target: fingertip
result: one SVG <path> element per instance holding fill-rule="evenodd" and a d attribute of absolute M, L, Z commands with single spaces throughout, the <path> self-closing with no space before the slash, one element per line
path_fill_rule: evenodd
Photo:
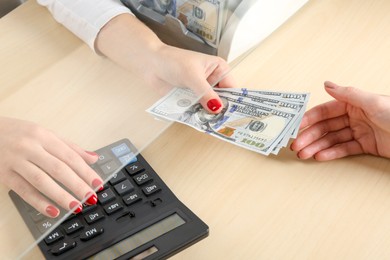
<path fill-rule="evenodd" d="M 316 153 L 313 157 L 316 161 L 320 162 L 327 161 L 331 160 L 331 159 L 327 157 L 327 156 L 320 152 L 318 153 Z"/>
<path fill-rule="evenodd" d="M 81 212 L 83 208 L 82 204 L 80 202 L 76 201 L 71 201 L 69 204 L 69 209 L 73 211 L 73 214 L 77 214 Z"/>
<path fill-rule="evenodd" d="M 292 151 L 299 152 L 302 148 L 301 140 L 299 138 L 299 137 L 293 141 L 290 146 L 290 148 Z"/>
<path fill-rule="evenodd" d="M 90 164 L 92 164 L 98 161 L 99 157 L 99 156 L 96 152 L 90 151 L 85 151 L 85 152 L 87 156 L 86 159 L 87 157 L 87 162 Z"/>
<path fill-rule="evenodd" d="M 295 144 L 296 140 L 294 140 L 290 145 L 289 147 L 291 151 L 296 151 L 295 148 L 296 145 Z"/>
<path fill-rule="evenodd" d="M 213 97 L 209 99 L 208 99 L 205 104 L 202 104 L 205 109 L 209 112 L 214 114 L 218 113 L 222 110 L 223 106 L 220 98 L 218 97 Z"/>
<path fill-rule="evenodd" d="M 297 152 L 297 157 L 302 160 L 306 160 L 312 157 L 312 155 L 310 154 L 308 154 L 304 151 L 306 150 L 301 150 Z"/>
<path fill-rule="evenodd" d="M 298 151 L 297 153 L 296 151 L 296 156 L 298 159 L 302 159 L 300 153 L 300 151 Z"/>
<path fill-rule="evenodd" d="M 96 152 L 90 151 L 84 151 L 89 155 L 90 155 L 94 157 L 98 157 L 98 154 Z"/>
<path fill-rule="evenodd" d="M 97 196 L 95 192 L 90 192 L 92 191 L 88 192 L 85 196 L 85 200 L 86 198 L 85 203 L 88 205 L 95 205 L 98 201 Z"/>
<path fill-rule="evenodd" d="M 45 213 L 46 213 L 45 215 L 52 218 L 55 218 L 59 216 L 60 212 L 58 208 L 52 205 L 50 205 L 46 207 Z"/>
<path fill-rule="evenodd" d="M 94 190 L 98 191 L 98 192 L 103 190 L 104 189 L 103 185 L 103 181 L 99 178 L 97 178 L 92 181 L 92 186 Z"/>
<path fill-rule="evenodd" d="M 325 87 L 328 88 L 334 89 L 335 88 L 340 87 L 338 85 L 330 81 L 325 81 L 324 84 Z"/>

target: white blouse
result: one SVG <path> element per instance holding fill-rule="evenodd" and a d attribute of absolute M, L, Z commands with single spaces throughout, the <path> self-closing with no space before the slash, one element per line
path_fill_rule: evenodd
<path fill-rule="evenodd" d="M 127 13 L 131 14 L 131 11 L 118 0 L 36 0 L 39 4 L 47 7 L 57 21 L 62 24 L 77 36 L 89 45 L 95 51 L 94 43 L 99 32 L 104 25 L 114 17 L 120 14 Z"/>

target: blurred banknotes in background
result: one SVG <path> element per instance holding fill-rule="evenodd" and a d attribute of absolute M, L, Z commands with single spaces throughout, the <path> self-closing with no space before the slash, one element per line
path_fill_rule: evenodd
<path fill-rule="evenodd" d="M 176 0 L 140 0 L 140 4 L 153 10 L 162 15 L 170 14 L 171 15 L 175 17 L 176 15 Z"/>
<path fill-rule="evenodd" d="M 226 16 L 225 5 L 225 0 L 176 0 L 176 16 L 184 25 L 187 29 L 202 38 L 210 45 L 214 47 L 218 46 L 222 28 L 225 23 Z"/>
<path fill-rule="evenodd" d="M 175 88 L 146 111 L 154 115 L 165 119 L 182 123 L 190 126 L 198 130 L 239 146 L 259 153 L 265 155 L 274 154 L 278 154 L 279 150 L 287 145 L 290 139 L 296 137 L 310 94 L 304 93 L 265 91 L 243 89 L 221 88 L 215 88 L 223 103 L 223 110 L 217 114 L 210 114 L 197 102 L 198 98 L 191 90 L 183 88 Z"/>

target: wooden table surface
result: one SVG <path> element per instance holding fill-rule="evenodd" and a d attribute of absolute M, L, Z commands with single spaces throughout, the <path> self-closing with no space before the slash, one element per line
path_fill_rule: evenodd
<path fill-rule="evenodd" d="M 0 115 L 34 121 L 87 149 L 93 150 L 122 138 L 131 139 L 175 194 L 211 228 L 207 238 L 176 255 L 171 259 L 390 259 L 390 160 L 366 155 L 355 156 L 328 162 L 304 161 L 297 159 L 295 154 L 288 149 L 282 150 L 279 155 L 266 157 L 224 142 L 183 125 L 158 121 L 144 111 L 159 98 L 159 94 L 145 85 L 137 76 L 120 68 L 108 60 L 95 54 L 81 41 L 56 22 L 45 8 L 30 0 L 0 20 Z M 330 80 L 341 85 L 350 85 L 378 93 L 390 95 L 390 1 L 384 0 L 326 0 L 311 0 L 231 71 L 239 85 L 246 88 L 285 91 L 311 92 L 309 107 L 331 99 L 323 89 L 323 81 Z M 2 216 L 0 220 L 0 253 L 2 259 L 13 259 L 27 248 L 29 234 L 7 195 L 8 189 L 0 185 Z M 39 249 L 34 248 L 26 259 L 40 259 Z"/>

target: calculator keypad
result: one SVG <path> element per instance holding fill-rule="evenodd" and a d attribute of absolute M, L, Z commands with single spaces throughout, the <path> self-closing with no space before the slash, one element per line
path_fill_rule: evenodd
<path fill-rule="evenodd" d="M 93 167 L 96 171 L 102 175 L 103 179 L 110 177 L 103 190 L 97 193 L 98 200 L 98 204 L 90 206 L 84 205 L 83 212 L 77 215 L 72 215 L 43 240 L 50 249 L 50 252 L 56 256 L 78 247 L 81 243 L 86 242 L 104 234 L 104 226 L 98 224 L 105 218 L 109 218 L 119 212 L 124 212 L 124 216 L 135 217 L 135 213 L 132 207 L 136 204 L 148 199 L 147 197 L 161 190 L 157 185 L 153 183 L 153 177 L 137 159 L 125 142 L 114 147 L 97 152 L 99 156 L 99 160 Z M 30 207 L 30 214 L 38 229 L 42 234 L 52 226 L 57 220 L 48 218 Z M 123 162 L 129 164 L 118 172 Z M 113 219 L 120 219 L 121 215 Z"/>
<path fill-rule="evenodd" d="M 10 190 L 10 195 L 34 237 L 39 239 L 45 233 L 44 239 L 38 244 L 45 258 L 58 260 L 77 259 L 84 259 L 97 254 L 103 253 L 108 249 L 116 246 L 121 247 L 121 242 L 137 237 L 136 241 L 157 235 L 145 243 L 154 243 L 160 249 L 153 255 L 157 258 L 173 254 L 204 237 L 208 235 L 208 227 L 183 204 L 179 201 L 148 163 L 139 153 L 136 157 L 136 149 L 126 138 L 96 151 L 99 156 L 98 162 L 91 166 L 106 182 L 97 194 L 98 202 L 94 205 L 83 204 L 83 209 L 81 213 L 64 217 L 65 212 L 61 211 L 62 215 L 54 219 L 46 217 L 27 204 L 15 193 Z M 159 232 L 170 227 L 165 224 L 168 219 L 178 225 L 172 229 L 158 235 L 150 228 L 160 225 Z M 124 257 L 136 256 L 143 246 L 140 245 L 128 251 Z M 58 223 L 61 219 L 62 223 Z"/>

